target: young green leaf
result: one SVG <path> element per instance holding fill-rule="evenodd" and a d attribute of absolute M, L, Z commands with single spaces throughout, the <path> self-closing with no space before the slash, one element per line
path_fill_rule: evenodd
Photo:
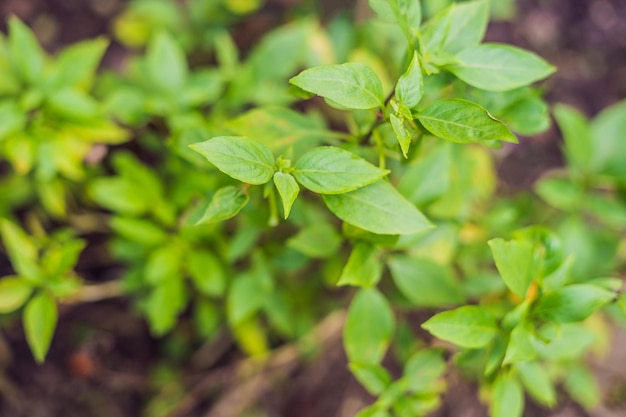
<path fill-rule="evenodd" d="M 86 91 L 91 87 L 96 71 L 105 52 L 110 42 L 102 37 L 96 39 L 84 41 L 74 44 L 64 49 L 58 56 L 55 65 L 54 79 L 57 86 L 62 88 L 67 87 L 75 87 L 80 89 Z"/>
<path fill-rule="evenodd" d="M 273 180 L 277 190 L 281 198 L 283 205 L 284 218 L 287 219 L 291 210 L 291 208 L 299 193 L 299 187 L 294 177 L 290 173 L 276 172 L 274 175 Z"/>
<path fill-rule="evenodd" d="M 0 232 L 4 246 L 7 252 L 12 265 L 18 274 L 26 278 L 32 279 L 37 278 L 39 274 L 38 259 L 38 249 L 26 233 L 15 224 L 5 219 L 0 220 Z"/>
<path fill-rule="evenodd" d="M 533 270 L 534 248 L 530 243 L 514 240 L 508 241 L 499 238 L 488 241 L 490 247 L 498 270 L 502 278 L 511 291 L 520 297 L 524 297 L 533 278 Z"/>
<path fill-rule="evenodd" d="M 389 5 L 399 25 L 410 44 L 412 44 L 414 38 L 421 23 L 421 6 L 419 1 L 409 0 L 388 0 Z"/>
<path fill-rule="evenodd" d="M 362 364 L 353 362 L 349 364 L 349 369 L 360 383 L 365 387 L 367 391 L 373 395 L 380 395 L 390 384 L 392 380 L 391 377 L 384 367 L 377 364 Z"/>
<path fill-rule="evenodd" d="M 382 275 L 383 270 L 383 266 L 378 256 L 376 247 L 370 243 L 364 242 L 357 242 L 353 249 L 337 283 L 338 286 L 351 285 L 367 288 L 375 286 L 379 281 Z"/>
<path fill-rule="evenodd" d="M 617 298 L 615 293 L 594 285 L 586 284 L 575 284 L 564 287 L 553 292 L 543 294 L 539 299 L 533 309 L 533 314 L 543 319 L 560 323 L 564 323 L 580 321 L 584 320 L 603 306 Z"/>
<path fill-rule="evenodd" d="M 407 107 L 412 108 L 418 105 L 424 93 L 423 88 L 423 79 L 422 72 L 417 52 L 415 52 L 409 66 L 405 73 L 399 78 L 395 88 L 395 94 L 399 101 Z"/>
<path fill-rule="evenodd" d="M 380 80 L 374 72 L 364 64 L 354 62 L 336 65 L 324 65 L 308 69 L 290 79 L 290 83 L 304 90 L 329 99 L 343 106 L 353 109 L 369 109 L 383 106 L 383 88 Z"/>
<path fill-rule="evenodd" d="M 425 109 L 418 113 L 416 117 L 428 131 L 440 138 L 459 143 L 471 143 L 498 140 L 514 143 L 518 142 L 514 134 L 500 121 L 496 119 L 486 110 L 476 103 L 460 99 L 439 99 Z"/>
<path fill-rule="evenodd" d="M 23 278 L 12 276 L 4 276 L 0 281 L 0 313 L 4 314 L 13 312 L 22 307 L 31 295 L 33 291 L 32 285 Z"/>
<path fill-rule="evenodd" d="M 347 316 L 343 335 L 344 345 L 349 361 L 361 364 L 378 364 L 382 360 L 391 339 L 395 325 L 394 316 L 388 302 L 383 295 L 374 288 L 359 290 L 352 301 Z"/>
<path fill-rule="evenodd" d="M 492 391 L 490 413 L 490 417 L 522 417 L 524 406 L 524 401 L 523 390 L 520 383 L 510 374 L 506 374 L 498 376 L 494 383 Z"/>
<path fill-rule="evenodd" d="M 601 400 L 601 392 L 597 382 L 593 374 L 585 367 L 582 365 L 574 364 L 568 367 L 568 372 L 565 377 L 564 382 L 564 386 L 568 394 L 576 401 L 588 409 L 591 409 L 597 406 Z"/>
<path fill-rule="evenodd" d="M 380 234 L 416 234 L 432 226 L 421 212 L 413 205 L 405 199 L 386 181 L 379 181 L 346 194 L 330 195 L 323 195 L 324 201 L 331 212 L 344 221 L 368 231 Z"/>
<path fill-rule="evenodd" d="M 556 105 L 554 109 L 554 115 L 563 136 L 565 144 L 565 152 L 569 166 L 586 172 L 590 169 L 595 158 L 593 153 L 594 149 L 589 123 L 583 114 L 571 107 L 564 105 Z"/>
<path fill-rule="evenodd" d="M 250 184 L 264 184 L 271 180 L 275 171 L 275 160 L 271 151 L 264 145 L 251 139 L 243 137 L 220 136 L 201 143 L 189 145 L 193 150 L 201 154 L 221 171 L 235 179 Z"/>
<path fill-rule="evenodd" d="M 450 269 L 436 263 L 428 259 L 397 255 L 390 258 L 388 262 L 393 280 L 403 295 L 409 299 L 414 305 L 424 307 L 439 307 L 457 304 L 463 302 L 463 297 L 453 273 Z"/>
<path fill-rule="evenodd" d="M 389 173 L 389 171 L 381 169 L 346 150 L 336 147 L 327 146 L 316 148 L 306 153 L 297 161 L 293 174 L 299 183 L 309 190 L 321 194 L 342 194 L 376 182 Z"/>
<path fill-rule="evenodd" d="M 156 34 L 151 40 L 147 47 L 146 53 L 147 75 L 154 85 L 163 90 L 172 93 L 180 92 L 187 80 L 188 74 L 188 69 L 186 59 L 184 52 L 176 42 L 173 37 L 166 32 L 163 31 Z"/>
<path fill-rule="evenodd" d="M 230 186 L 219 188 L 214 194 L 201 219 L 197 221 L 196 225 L 203 224 L 207 224 L 219 222 L 229 219 L 237 215 L 247 204 L 249 200 L 248 194 L 244 193 L 240 187 Z"/>
<path fill-rule="evenodd" d="M 41 292 L 29 301 L 26 306 L 23 315 L 24 327 L 26 338 L 35 359 L 39 363 L 43 362 L 49 349 L 57 322 L 58 315 L 56 303 L 52 297 L 45 293 Z"/>
<path fill-rule="evenodd" d="M 422 45 L 427 52 L 436 54 L 440 52 L 445 52 L 451 54 L 456 54 L 470 47 L 478 46 L 483 38 L 485 33 L 489 17 L 489 2 L 485 0 L 479 0 L 463 3 L 456 3 L 440 13 L 425 24 L 422 29 Z"/>
<path fill-rule="evenodd" d="M 501 44 L 484 44 L 461 51 L 457 56 L 459 62 L 445 67 L 460 79 L 470 85 L 484 90 L 500 92 L 510 90 L 528 85 L 536 81 L 546 78 L 554 72 L 555 68 L 533 53 L 513 46 Z"/>
<path fill-rule="evenodd" d="M 395 115 L 396 114 L 390 114 L 390 121 L 404 157 L 407 158 L 409 148 L 411 141 L 411 136 L 409 132 L 406 128 L 404 124 L 404 119 Z"/>
<path fill-rule="evenodd" d="M 446 370 L 446 363 L 442 356 L 442 352 L 434 349 L 422 350 L 412 355 L 407 362 L 403 371 L 403 379 L 406 381 L 407 389 L 414 393 L 433 391 L 433 387 L 438 379 L 442 377 Z"/>
<path fill-rule="evenodd" d="M 553 407 L 556 403 L 556 391 L 548 373 L 538 362 L 520 362 L 515 365 L 523 385 L 527 392 L 539 403 L 548 407 Z"/>
<path fill-rule="evenodd" d="M 43 72 L 45 62 L 45 55 L 37 39 L 31 30 L 22 22 L 17 17 L 12 17 L 9 21 L 8 25 L 9 33 L 9 46 L 11 55 L 17 74 L 21 75 L 26 82 L 33 84 L 37 83 L 40 79 Z"/>
<path fill-rule="evenodd" d="M 526 323 L 522 322 L 513 329 L 511 333 L 509 342 L 503 362 L 504 365 L 512 363 L 531 361 L 537 356 L 533 340 L 533 335 L 531 330 Z"/>
<path fill-rule="evenodd" d="M 496 335 L 498 331 L 498 327 L 494 318 L 489 312 L 478 306 L 469 305 L 437 314 L 422 324 L 422 327 L 438 338 L 444 340 L 451 342 L 459 346 L 469 348 L 479 348 L 487 346 Z"/>

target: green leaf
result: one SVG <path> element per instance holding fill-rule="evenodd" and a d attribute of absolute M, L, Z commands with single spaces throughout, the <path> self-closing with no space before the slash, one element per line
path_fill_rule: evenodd
<path fill-rule="evenodd" d="M 148 247 L 159 245 L 169 238 L 166 230 L 156 224 L 152 221 L 143 219 L 116 216 L 111 219 L 109 225 L 117 235 Z"/>
<path fill-rule="evenodd" d="M 429 259 L 404 256 L 397 255 L 389 258 L 388 263 L 394 283 L 398 286 L 402 294 L 410 300 L 414 305 L 422 307 L 436 307 L 447 306 L 461 303 L 463 299 L 459 284 L 455 278 L 452 270 Z"/>
<path fill-rule="evenodd" d="M 376 364 L 361 364 L 353 362 L 349 364 L 349 369 L 360 383 L 371 395 L 379 395 L 389 386 L 392 381 L 392 378 L 385 368 Z"/>
<path fill-rule="evenodd" d="M 298 182 L 306 188 L 320 194 L 342 194 L 375 182 L 387 175 L 390 171 L 381 169 L 348 151 L 337 147 L 326 146 L 316 148 L 306 153 L 297 161 L 293 174 Z"/>
<path fill-rule="evenodd" d="M 55 278 L 66 276 L 76 265 L 80 255 L 86 245 L 85 241 L 78 239 L 74 239 L 57 243 L 48 247 L 41 258 L 40 264 L 44 271 L 46 271 L 48 277 Z"/>
<path fill-rule="evenodd" d="M 352 301 L 347 316 L 343 335 L 344 347 L 349 361 L 361 364 L 379 364 L 388 348 L 395 326 L 395 319 L 389 303 L 379 291 L 373 288 L 359 290 Z"/>
<path fill-rule="evenodd" d="M 545 101 L 538 97 L 534 96 L 528 96 L 512 103 L 499 112 L 499 116 L 507 123 L 512 130 L 526 136 L 532 136 L 543 132 L 550 128 L 551 122 L 548 106 Z"/>
<path fill-rule="evenodd" d="M 626 291 L 619 296 L 617 303 L 618 306 L 625 315 L 626 315 Z"/>
<path fill-rule="evenodd" d="M 533 279 L 533 262 L 535 254 L 534 248 L 530 243 L 514 240 L 508 241 L 498 238 L 488 241 L 499 273 L 509 289 L 518 296 L 523 298 L 525 296 L 529 286 Z"/>
<path fill-rule="evenodd" d="M 38 257 L 39 259 L 38 250 L 33 241 L 23 230 L 13 223 L 3 218 L 0 222 L 0 231 L 3 243 L 13 267 L 18 274 L 26 278 L 33 279 L 39 277 Z"/>
<path fill-rule="evenodd" d="M 451 342 L 459 346 L 469 348 L 479 348 L 487 346 L 496 335 L 498 331 L 498 327 L 494 318 L 489 312 L 478 306 L 463 306 L 456 309 L 437 314 L 421 325 L 422 327 L 438 338 Z"/>
<path fill-rule="evenodd" d="M 390 114 L 390 121 L 395 134 L 399 144 L 404 157 L 407 158 L 407 156 L 411 141 L 411 135 L 404 125 L 404 119 L 399 117 L 394 114 Z"/>
<path fill-rule="evenodd" d="M 425 393 L 434 391 L 435 385 L 438 379 L 442 377 L 447 368 L 445 360 L 442 357 L 442 351 L 431 349 L 426 350 L 422 350 L 412 355 L 407 362 L 403 371 L 403 379 L 406 381 L 407 389 L 413 393 L 423 392 Z"/>
<path fill-rule="evenodd" d="M 422 72 L 417 52 L 415 52 L 409 66 L 405 73 L 399 78 L 395 88 L 395 94 L 399 101 L 408 108 L 413 108 L 420 102 L 424 92 Z"/>
<path fill-rule="evenodd" d="M 415 116 L 429 132 L 440 138 L 459 143 L 467 143 L 484 142 L 494 140 L 499 140 L 514 143 L 518 142 L 514 134 L 500 121 L 496 119 L 486 110 L 479 105 L 475 103 L 460 99 L 439 99 Z"/>
<path fill-rule="evenodd" d="M 153 285 L 160 285 L 164 282 L 180 278 L 183 258 L 182 260 L 183 250 L 181 245 L 172 242 L 157 248 L 151 252 L 147 258 L 144 269 L 144 275 L 145 281 Z"/>
<path fill-rule="evenodd" d="M 594 285 L 584 284 L 574 284 L 542 295 L 539 299 L 534 307 L 533 312 L 537 317 L 559 323 L 575 322 L 584 320 L 603 306 L 617 298 L 615 293 L 604 289 Z"/>
<path fill-rule="evenodd" d="M 597 382 L 593 374 L 584 366 L 575 364 L 571 364 L 568 368 L 568 371 L 564 380 L 564 386 L 568 394 L 576 401 L 588 409 L 592 409 L 601 403 L 601 392 Z"/>
<path fill-rule="evenodd" d="M 357 417 L 391 417 L 391 415 L 386 409 L 379 407 L 376 404 L 362 409 L 354 416 Z"/>
<path fill-rule="evenodd" d="M 16 17 L 9 18 L 8 26 L 9 32 L 9 45 L 11 56 L 17 74 L 21 75 L 25 81 L 32 84 L 36 84 L 41 78 L 44 68 L 45 55 L 37 39 L 29 28 Z"/>
<path fill-rule="evenodd" d="M 179 93 L 186 83 L 188 76 L 188 69 L 186 59 L 184 52 L 171 35 L 166 32 L 162 31 L 154 36 L 150 41 L 147 47 L 146 53 L 147 75 L 152 83 L 159 88 L 170 93 Z"/>
<path fill-rule="evenodd" d="M 565 144 L 564 148 L 569 166 L 586 172 L 590 170 L 594 159 L 591 131 L 589 124 L 585 116 L 575 109 L 565 105 L 559 104 L 554 107 L 554 115 L 563 136 Z"/>
<path fill-rule="evenodd" d="M 503 362 L 504 365 L 512 363 L 531 361 L 537 356 L 533 340 L 533 333 L 526 323 L 522 322 L 513 329 L 511 333 L 509 342 Z"/>
<path fill-rule="evenodd" d="M 327 258 L 335 256 L 341 245 L 342 239 L 333 226 L 327 223 L 312 224 L 302 229 L 298 234 L 287 241 L 288 247 L 292 248 L 312 258 Z"/>
<path fill-rule="evenodd" d="M 287 219 L 290 213 L 292 206 L 298 195 L 299 191 L 299 187 L 295 179 L 291 174 L 280 172 L 275 172 L 273 179 L 274 183 L 283 203 L 284 218 Z"/>
<path fill-rule="evenodd" d="M 446 68 L 457 77 L 468 84 L 483 90 L 501 92 L 525 86 L 545 78 L 555 72 L 555 68 L 533 53 L 513 46 L 502 44 L 483 44 L 462 51 L 457 56 L 458 62 Z"/>
<path fill-rule="evenodd" d="M 39 363 L 43 362 L 49 349 L 57 322 L 58 316 L 57 307 L 53 298 L 44 292 L 38 294 L 30 300 L 26 306 L 23 314 L 24 328 L 27 341 L 35 359 Z"/>
<path fill-rule="evenodd" d="M 357 286 L 367 288 L 375 286 L 379 281 L 382 275 L 383 269 L 383 265 L 379 258 L 377 248 L 372 244 L 365 242 L 357 242 L 353 249 L 337 283 L 338 286 L 349 285 Z"/>
<path fill-rule="evenodd" d="M 68 87 L 75 87 L 86 91 L 92 86 L 96 71 L 105 52 L 110 42 L 103 37 L 95 39 L 88 40 L 77 43 L 70 46 L 61 51 L 56 60 L 55 65 L 55 72 L 54 79 L 57 86 L 61 88 Z"/>
<path fill-rule="evenodd" d="M 331 212 L 344 221 L 368 231 L 380 234 L 416 234 L 432 226 L 418 209 L 405 199 L 386 181 L 379 181 L 375 183 L 345 194 L 333 195 L 323 195 L 324 201 Z"/>
<path fill-rule="evenodd" d="M 383 88 L 380 80 L 372 70 L 364 64 L 354 62 L 337 65 L 324 65 L 308 69 L 290 79 L 290 83 L 304 90 L 329 99 L 343 106 L 353 109 L 369 109 L 383 106 Z"/>
<path fill-rule="evenodd" d="M 622 134 L 626 129 L 626 99 L 603 110 L 591 123 L 591 132 L 593 151 L 593 165 L 594 169 L 606 174 L 620 178 L 623 184 L 626 183 L 626 167 L 623 162 L 626 155 L 626 151 L 623 146 Z"/>
<path fill-rule="evenodd" d="M 31 295 L 33 291 L 32 284 L 20 277 L 10 276 L 4 276 L 0 281 L 0 313 L 4 314 L 13 312 L 22 307 Z"/>
<path fill-rule="evenodd" d="M 231 218 L 237 215 L 247 204 L 249 200 L 248 194 L 243 192 L 241 187 L 229 186 L 218 189 L 214 194 L 201 219 L 195 225 L 208 224 L 220 222 Z"/>
<path fill-rule="evenodd" d="M 251 184 L 264 184 L 271 180 L 275 171 L 275 160 L 273 154 L 267 147 L 260 143 L 245 137 L 238 137 L 223 136 L 213 138 L 207 141 L 190 145 L 191 148 L 202 155 L 213 164 L 221 171 L 235 179 Z"/>
<path fill-rule="evenodd" d="M 113 177 L 111 178 L 94 178 L 87 186 L 88 195 L 99 205 L 103 207 L 118 213 L 130 215 L 140 215 L 148 211 L 152 202 L 146 201 L 145 197 L 142 193 L 142 188 L 129 179 L 120 177 Z"/>
<path fill-rule="evenodd" d="M 87 94 L 78 90 L 68 89 L 63 89 L 51 95 L 46 102 L 46 106 L 50 111 L 59 116 L 74 121 L 83 121 L 95 118 L 100 115 L 97 101 Z"/>
<path fill-rule="evenodd" d="M 195 249 L 188 253 L 185 265 L 190 277 L 197 289 L 202 293 L 209 296 L 220 296 L 224 294 L 226 287 L 227 278 L 224 270 L 218 258 L 210 252 L 206 250 Z"/>
<path fill-rule="evenodd" d="M 389 23 L 398 23 L 394 12 L 391 7 L 389 0 L 367 0 L 370 7 L 378 16 L 382 21 Z"/>
<path fill-rule="evenodd" d="M 388 0 L 389 5 L 399 25 L 411 45 L 416 34 L 421 22 L 421 6 L 419 1 L 411 0 Z"/>
<path fill-rule="evenodd" d="M 146 311 L 145 313 L 149 323 L 151 333 L 157 336 L 161 336 L 172 330 L 176 323 L 180 314 L 186 306 L 187 300 L 186 288 L 182 279 L 171 279 L 161 283 L 152 290 L 145 304 Z"/>
<path fill-rule="evenodd" d="M 478 46 L 483 38 L 485 33 L 489 17 L 489 2 L 484 0 L 463 3 L 456 3 L 449 7 L 427 22 L 422 29 L 422 44 L 427 52 L 434 53 L 445 52 L 451 54 L 456 54 L 470 47 Z"/>
<path fill-rule="evenodd" d="M 552 177 L 546 177 L 541 179 L 536 183 L 534 188 L 536 193 L 551 206 L 564 211 L 570 212 L 578 210 L 582 202 L 584 201 L 583 196 L 584 191 L 579 185 L 568 178 Z"/>
<path fill-rule="evenodd" d="M 527 392 L 539 403 L 550 408 L 556 405 L 557 400 L 556 395 L 556 391 L 548 373 L 543 366 L 536 362 L 520 362 L 515 365 L 523 385 Z"/>
<path fill-rule="evenodd" d="M 295 154 L 299 154 L 298 150 L 303 149 L 307 150 L 319 144 L 323 140 L 336 137 L 336 133 L 325 129 L 324 123 L 316 118 L 282 107 L 265 107 L 253 109 L 241 115 L 229 122 L 228 126 L 238 135 L 249 137 L 262 143 L 275 152 L 282 153 L 293 146 Z"/>
<path fill-rule="evenodd" d="M 248 319 L 260 309 L 263 305 L 269 289 L 263 280 L 253 272 L 248 272 L 234 278 L 231 285 L 227 296 L 226 309 L 229 323 L 234 327 Z"/>
<path fill-rule="evenodd" d="M 522 417 L 524 406 L 524 399 L 522 385 L 510 374 L 505 374 L 498 377 L 493 384 L 491 401 L 490 414 L 491 417 Z"/>
<path fill-rule="evenodd" d="M 409 164 L 398 184 L 398 191 L 413 203 L 419 206 L 430 202 L 443 195 L 448 189 L 450 185 L 451 175 L 451 144 L 447 142 L 440 142 L 440 145 L 428 152 L 420 152 L 421 154 Z"/>

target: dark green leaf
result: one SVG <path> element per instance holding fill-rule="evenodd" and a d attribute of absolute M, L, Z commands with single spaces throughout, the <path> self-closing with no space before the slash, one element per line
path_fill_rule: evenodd
<path fill-rule="evenodd" d="M 45 293 L 39 293 L 28 302 L 23 313 L 24 329 L 29 346 L 37 362 L 43 362 L 49 349 L 57 322 L 58 315 L 57 308 L 55 301 L 51 296 Z"/>
<path fill-rule="evenodd" d="M 331 212 L 344 221 L 368 231 L 380 234 L 416 234 L 432 226 L 418 209 L 406 200 L 386 181 L 379 181 L 346 194 L 332 195 L 324 195 L 324 200 Z"/>
<path fill-rule="evenodd" d="M 338 286 L 347 285 L 352 285 L 367 288 L 375 286 L 379 281 L 382 275 L 383 269 L 383 265 L 379 258 L 377 248 L 372 244 L 365 242 L 357 242 L 354 247 L 337 283 Z"/>
<path fill-rule="evenodd" d="M 422 307 L 439 307 L 457 304 L 463 302 L 463 297 L 460 291 L 460 287 L 454 276 L 453 271 L 428 259 L 397 255 L 389 258 L 388 262 L 393 280 L 404 296 L 408 298 L 414 305 Z"/>
<path fill-rule="evenodd" d="M 307 69 L 295 77 L 291 78 L 290 82 L 303 90 L 311 92 L 351 109 L 367 109 L 379 107 L 383 107 L 383 91 L 381 81 L 373 71 L 365 64 L 353 62 L 339 65 L 325 65 Z"/>
<path fill-rule="evenodd" d="M 453 74 L 466 83 L 478 88 L 490 91 L 505 91 L 525 86 L 545 78 L 554 72 L 555 68 L 533 53 L 513 46 L 501 44 L 484 44 L 461 51 L 457 56 L 459 62 L 447 67 Z"/>
<path fill-rule="evenodd" d="M 520 297 L 524 297 L 533 278 L 533 265 L 535 253 L 534 248 L 531 244 L 524 241 L 518 241 L 514 240 L 508 241 L 498 238 L 488 241 L 498 270 L 502 278 L 511 291 Z"/>
<path fill-rule="evenodd" d="M 387 350 L 395 325 L 395 320 L 388 302 L 374 287 L 368 289 L 360 289 L 352 301 L 348 313 L 344 329 L 344 345 L 349 361 L 361 364 L 379 364 Z"/>
<path fill-rule="evenodd" d="M 459 143 L 471 143 L 495 140 L 517 143 L 517 139 L 503 123 L 495 118 L 486 110 L 477 104 L 461 99 L 440 99 L 419 113 L 416 117 L 428 131 L 440 138 Z"/>
<path fill-rule="evenodd" d="M 240 187 L 230 186 L 219 188 L 214 194 L 201 219 L 195 224 L 207 224 L 220 222 L 231 218 L 237 215 L 247 204 L 249 200 L 248 194 L 243 192 Z"/>
<path fill-rule="evenodd" d="M 437 314 L 421 325 L 422 327 L 431 333 L 436 337 L 453 343 L 459 346 L 469 348 L 479 348 L 487 346 L 496 335 L 498 331 L 498 327 L 494 318 L 489 312 L 478 306 L 463 306 L 456 309 Z"/>
<path fill-rule="evenodd" d="M 297 162 L 293 174 L 299 183 L 311 191 L 322 194 L 342 194 L 375 182 L 387 175 L 389 171 L 378 168 L 361 158 L 342 148 L 328 146 L 315 148 L 302 156 Z"/>
<path fill-rule="evenodd" d="M 275 171 L 275 160 L 273 154 L 267 147 L 260 143 L 245 137 L 237 137 L 221 136 L 196 144 L 190 145 L 191 148 L 205 157 L 221 171 L 235 179 L 252 184 L 264 184 L 271 180 Z"/>
<path fill-rule="evenodd" d="M 584 284 L 574 284 L 542 295 L 534 306 L 533 313 L 537 316 L 543 319 L 561 323 L 581 321 L 585 319 L 602 307 L 616 298 L 616 293 L 604 289 L 594 285 Z"/>

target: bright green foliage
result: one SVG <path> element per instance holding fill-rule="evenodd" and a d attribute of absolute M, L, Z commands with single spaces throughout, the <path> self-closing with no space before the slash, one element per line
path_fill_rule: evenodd
<path fill-rule="evenodd" d="M 120 269 L 119 282 L 159 343 L 184 335 L 191 347 L 211 343 L 217 332 L 228 331 L 242 353 L 265 356 L 284 342 L 315 351 L 307 334 L 332 311 L 347 310 L 342 339 L 352 374 L 376 399 L 358 417 L 417 417 L 438 409 L 450 367 L 476 380 L 489 402 L 492 417 L 522 415 L 525 392 L 545 407 L 555 406 L 557 385 L 586 407 L 597 405 L 599 395 L 591 373 L 581 363 L 587 351 L 603 341 L 604 317 L 599 311 L 615 302 L 626 311 L 622 282 L 624 233 L 626 229 L 626 156 L 622 142 L 626 109 L 620 102 L 590 121 L 574 109 L 559 104 L 553 112 L 563 135 L 567 167 L 541 178 L 534 190 L 543 201 L 523 193 L 498 195 L 496 156 L 490 149 L 519 143 L 513 132 L 530 135 L 548 130 L 551 118 L 541 90 L 530 85 L 549 76 L 555 69 L 533 53 L 508 45 L 482 43 L 491 10 L 508 8 L 510 1 L 369 0 L 378 18 L 356 25 L 346 15 L 321 22 L 313 15 L 273 28 L 241 52 L 231 25 L 263 5 L 260 0 L 193 0 L 182 2 L 133 0 L 116 20 L 113 31 L 121 43 L 138 49 L 125 63 L 123 72 L 96 73 L 109 42 L 101 38 L 80 42 L 49 57 L 23 22 L 13 18 L 0 42 L 0 158 L 0 233 L 12 271 L 0 279 L 0 311 L 10 320 L 21 313 L 27 340 L 36 360 L 43 361 L 52 343 L 59 303 L 80 302 L 85 283 L 74 271 L 83 247 L 106 239 L 107 250 L 97 249 Z M 441 349 L 426 348 L 415 332 L 416 324 L 444 342 Z M 381 364 L 387 355 L 398 371 L 394 375 Z M 414 321 L 427 307 L 432 317 L 422 324 Z"/>

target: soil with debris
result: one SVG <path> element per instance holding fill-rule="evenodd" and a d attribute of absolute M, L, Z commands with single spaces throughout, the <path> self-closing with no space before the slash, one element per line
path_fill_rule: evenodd
<path fill-rule="evenodd" d="M 34 363 L 19 323 L 7 327 L 4 322 L 0 334 L 0 417 L 83 417 L 192 416 L 219 417 L 254 415 L 236 411 L 238 407 L 254 401 L 268 417 L 351 417 L 372 399 L 348 373 L 341 343 L 341 315 L 329 317 L 322 327 L 324 347 L 313 359 L 307 360 L 288 346 L 280 349 L 270 362 L 260 369 L 237 353 L 227 333 L 222 334 L 209 344 L 197 347 L 186 343 L 185 322 L 166 342 L 151 338 L 145 324 L 124 299 L 63 307 L 60 322 L 46 363 L 40 366 Z M 608 105 L 626 97 L 626 0 L 520 0 L 515 21 L 492 23 L 487 40 L 512 43 L 535 51 L 560 69 L 548 82 L 548 98 L 551 103 L 564 102 L 575 106 L 592 116 Z M 16 14 L 34 28 L 49 49 L 109 32 L 111 20 L 123 6 L 123 0 L 3 0 L 0 4 L 0 28 L 10 14 Z M 592 412 L 586 411 L 564 398 L 557 409 L 546 410 L 529 402 L 525 415 L 529 417 L 613 417 L 626 416 L 626 332 L 616 329 L 612 353 L 595 367 L 605 395 L 604 406 Z M 561 164 L 558 130 L 553 128 L 540 136 L 524 140 L 502 162 L 499 172 L 510 190 L 527 187 L 547 170 Z M 483 417 L 488 411 L 479 401 L 475 386 L 452 375 L 449 389 L 444 397 L 442 406 L 432 417 Z M 88 259 L 82 261 L 79 272 L 92 276 L 112 271 L 91 267 Z M 113 66 L 124 51 L 117 45 L 107 54 L 106 63 Z M 8 260 L 0 253 L 0 273 L 9 272 Z M 273 0 L 271 7 L 289 7 L 288 1 Z M 260 27 L 254 21 L 239 26 L 241 30 Z M 148 398 L 155 399 L 146 406 Z"/>

